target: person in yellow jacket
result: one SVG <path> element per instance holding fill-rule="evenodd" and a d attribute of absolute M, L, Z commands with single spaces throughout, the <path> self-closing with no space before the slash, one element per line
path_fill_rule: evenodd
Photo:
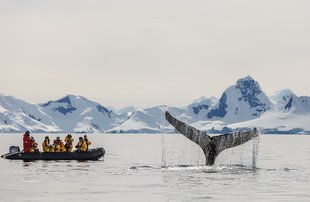
<path fill-rule="evenodd" d="M 59 144 L 58 144 L 57 140 L 54 140 L 52 146 L 51 152 L 60 152 L 61 149 Z"/>
<path fill-rule="evenodd" d="M 75 146 L 79 152 L 86 152 L 87 150 L 87 145 L 86 141 L 83 141 L 85 140 L 81 137 L 79 137 L 79 141 L 77 145 Z"/>
<path fill-rule="evenodd" d="M 88 152 L 89 146 L 90 144 L 91 146 L 91 142 L 88 140 L 87 135 L 84 135 L 84 142 L 86 142 L 87 146 L 86 152 L 87 150 Z"/>
<path fill-rule="evenodd" d="M 46 136 L 43 143 L 42 144 L 43 152 L 50 152 L 51 150 L 50 140 L 48 136 Z"/>
<path fill-rule="evenodd" d="M 37 141 L 36 143 L 34 137 L 31 137 L 31 141 L 32 143 L 31 147 L 30 152 L 39 152 L 38 147 L 37 149 L 38 146 Z"/>
<path fill-rule="evenodd" d="M 74 139 L 72 138 L 71 134 L 68 134 L 65 139 L 64 142 L 65 140 L 65 150 L 68 152 L 72 152 L 73 147 L 73 143 Z"/>
<path fill-rule="evenodd" d="M 61 149 L 60 148 L 60 152 L 66 152 L 65 144 L 64 144 L 62 140 L 59 140 L 59 144 Z"/>
<path fill-rule="evenodd" d="M 57 137 L 56 140 L 53 141 L 52 150 L 52 152 L 63 152 L 65 151 L 65 147 L 61 139 L 59 138 L 61 137 Z"/>

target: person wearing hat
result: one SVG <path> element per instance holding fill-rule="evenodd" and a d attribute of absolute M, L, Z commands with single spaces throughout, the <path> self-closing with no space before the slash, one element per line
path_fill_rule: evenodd
<path fill-rule="evenodd" d="M 71 134 L 68 134 L 65 139 L 64 142 L 65 140 L 65 150 L 68 152 L 72 152 L 73 147 L 73 143 L 74 139 L 72 138 Z"/>
<path fill-rule="evenodd" d="M 26 153 L 30 152 L 32 146 L 32 142 L 30 138 L 30 132 L 27 130 L 23 136 L 23 151 Z"/>
<path fill-rule="evenodd" d="M 87 151 L 87 145 L 86 141 L 83 141 L 85 140 L 81 137 L 79 137 L 79 141 L 75 147 L 76 147 L 79 152 L 83 152 Z"/>
<path fill-rule="evenodd" d="M 48 136 L 46 136 L 43 143 L 42 144 L 43 152 L 50 152 L 51 151 L 51 147 L 52 147 L 50 144 L 50 140 Z"/>

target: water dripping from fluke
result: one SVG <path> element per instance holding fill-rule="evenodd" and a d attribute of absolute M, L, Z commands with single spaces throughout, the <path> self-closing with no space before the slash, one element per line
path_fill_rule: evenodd
<path fill-rule="evenodd" d="M 162 153 L 161 160 L 161 166 L 163 167 L 164 166 L 165 168 L 167 161 L 166 163 L 166 158 L 165 143 L 164 136 L 162 133 L 161 140 Z"/>
<path fill-rule="evenodd" d="M 259 145 L 259 140 L 260 134 L 259 132 L 257 137 L 253 139 L 252 144 L 252 170 L 255 171 L 257 170 L 257 160 Z"/>
<path fill-rule="evenodd" d="M 166 111 L 165 116 L 166 120 L 178 131 L 186 137 L 201 147 L 205 155 L 206 161 L 206 165 L 214 165 L 216 157 L 223 151 L 227 149 L 235 147 L 245 143 L 253 139 L 258 136 L 258 130 L 255 128 L 249 131 L 241 131 L 233 133 L 229 133 L 216 136 L 210 136 L 205 132 L 197 129 L 173 117 L 170 113 Z"/>

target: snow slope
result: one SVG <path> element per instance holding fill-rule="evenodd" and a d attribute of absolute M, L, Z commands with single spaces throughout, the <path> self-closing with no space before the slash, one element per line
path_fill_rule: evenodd
<path fill-rule="evenodd" d="M 124 108 L 116 112 L 96 102 L 89 100 L 82 96 L 68 95 L 60 99 L 51 101 L 41 104 L 30 104 L 22 100 L 13 97 L 0 94 L 0 132 L 23 132 L 27 130 L 34 132 L 60 132 L 117 133 L 168 133 L 176 131 L 165 119 L 164 114 L 167 110 L 177 118 L 197 128 L 211 132 L 224 132 L 241 128 L 260 127 L 263 132 L 270 133 L 310 133 L 310 97 L 306 96 L 298 96 L 288 89 L 278 91 L 269 97 L 265 94 L 258 83 L 252 77 L 248 76 L 238 80 L 235 85 L 228 87 L 223 93 L 220 99 L 202 97 L 194 101 L 189 105 L 179 108 L 167 106 L 159 106 L 142 109 L 138 109 L 132 106 Z"/>
<path fill-rule="evenodd" d="M 166 120 L 164 116 L 165 111 L 170 111 L 175 114 L 179 114 L 182 110 L 177 108 L 165 106 L 157 106 L 159 107 L 155 107 L 143 109 L 139 109 L 134 112 L 127 121 L 126 121 L 122 124 L 110 130 L 106 131 L 108 133 L 151 133 L 170 132 L 174 131 L 174 129 Z"/>
<path fill-rule="evenodd" d="M 310 97 L 304 96 L 297 97 L 292 91 L 288 89 L 283 89 L 285 90 L 277 91 L 271 98 L 275 105 L 269 111 L 265 113 L 260 117 L 256 119 L 248 121 L 228 125 L 228 127 L 234 128 L 251 127 L 259 127 L 263 130 L 267 132 L 271 132 L 275 133 L 288 131 L 292 133 L 297 133 L 306 132 L 310 131 Z"/>
<path fill-rule="evenodd" d="M 68 95 L 58 100 L 52 101 L 39 105 L 43 111 L 51 117 L 55 122 L 58 127 L 65 131 L 72 132 L 103 132 L 114 127 L 129 117 L 116 114 L 112 111 L 98 103 L 89 100 L 84 97 L 72 95 Z"/>
<path fill-rule="evenodd" d="M 14 97 L 1 94 L 0 97 L 0 132 L 18 132 L 22 131 L 29 130 L 36 132 L 58 132 L 62 130 L 55 124 L 53 120 L 49 115 L 42 111 L 38 105 L 32 104 L 27 103 L 21 100 Z"/>
<path fill-rule="evenodd" d="M 208 97 L 202 97 L 194 101 L 189 105 L 183 108 L 183 111 L 180 115 L 181 110 L 180 108 L 178 117 L 179 119 L 188 123 L 194 123 L 198 122 L 202 120 L 207 120 L 208 118 L 208 114 L 212 108 L 213 107 L 215 106 L 218 101 L 218 99 L 214 97 L 206 98 Z"/>

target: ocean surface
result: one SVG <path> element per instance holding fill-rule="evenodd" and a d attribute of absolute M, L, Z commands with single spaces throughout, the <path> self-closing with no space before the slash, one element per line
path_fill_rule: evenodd
<path fill-rule="evenodd" d="M 205 160 L 201 149 L 180 134 L 119 134 L 97 134 L 88 136 L 92 143 L 91 147 L 103 146 L 106 151 L 105 158 L 97 161 L 80 162 L 76 161 L 42 161 L 28 162 L 0 159 L 0 201 L 7 202 L 50 202 L 72 201 L 76 202 L 83 201 L 118 201 L 176 202 L 185 201 L 234 201 L 238 202 L 247 201 L 305 201 L 310 202 L 310 136 L 296 135 L 263 135 L 252 141 L 238 147 L 226 150 L 219 155 L 214 166 L 204 166 Z M 0 151 L 1 155 L 8 152 L 9 146 L 14 145 L 22 146 L 22 134 L 0 134 Z M 46 134 L 33 134 L 40 146 Z M 51 140 L 59 136 L 64 140 L 65 134 L 48 134 Z M 75 144 L 79 134 L 74 134 Z"/>

